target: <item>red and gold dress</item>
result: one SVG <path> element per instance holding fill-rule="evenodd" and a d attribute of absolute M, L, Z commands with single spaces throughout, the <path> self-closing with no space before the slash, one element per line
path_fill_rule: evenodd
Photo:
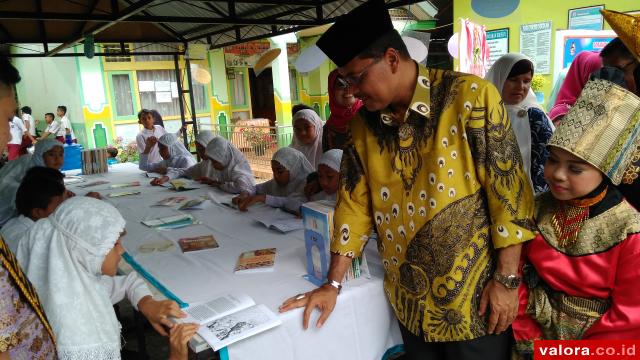
<path fill-rule="evenodd" d="M 588 207 L 588 214 L 584 219 L 569 218 L 564 228 L 560 228 L 557 220 L 564 205 L 549 193 L 542 194 L 536 201 L 535 217 L 540 233 L 525 246 L 523 253 L 524 265 L 523 274 L 525 280 L 519 289 L 520 303 L 518 316 L 513 323 L 513 330 L 520 355 L 531 353 L 534 339 L 640 339 L 640 214 L 625 200 L 617 189 L 610 186 L 596 193 L 597 202 Z M 571 237 L 566 227 L 575 226 L 575 236 Z M 597 198 L 603 192 L 604 197 Z"/>

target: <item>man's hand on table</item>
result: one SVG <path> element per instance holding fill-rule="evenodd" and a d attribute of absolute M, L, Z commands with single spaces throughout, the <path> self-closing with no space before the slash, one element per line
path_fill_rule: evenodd
<path fill-rule="evenodd" d="M 278 310 L 282 313 L 296 308 L 305 307 L 303 315 L 303 326 L 305 330 L 308 328 L 310 316 L 314 309 L 316 308 L 320 311 L 320 315 L 316 323 L 316 327 L 319 328 L 323 325 L 330 315 L 335 307 L 338 294 L 338 290 L 330 285 L 326 284 L 318 288 L 303 294 L 299 294 L 284 301 Z"/>
<path fill-rule="evenodd" d="M 157 332 L 163 336 L 169 336 L 165 328 L 171 329 L 175 324 L 168 319 L 169 316 L 177 318 L 182 318 L 187 317 L 185 313 L 181 311 L 178 305 L 175 301 L 169 300 L 156 301 L 150 296 L 144 296 L 138 303 L 138 309 L 148 320 Z"/>

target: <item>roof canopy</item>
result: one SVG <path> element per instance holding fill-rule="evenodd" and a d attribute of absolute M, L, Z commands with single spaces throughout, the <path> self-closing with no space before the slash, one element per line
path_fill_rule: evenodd
<path fill-rule="evenodd" d="M 364 2 L 359 0 L 124 0 L 58 0 L 54 1 L 32 0 L 3 0 L 0 15 L 0 43 L 18 44 L 23 43 L 42 43 L 45 51 L 39 56 L 52 56 L 92 35 L 95 43 L 209 43 L 212 49 L 292 32 L 333 22 L 340 16 L 345 14 Z M 421 2 L 418 0 L 387 0 L 387 7 L 391 8 Z"/>

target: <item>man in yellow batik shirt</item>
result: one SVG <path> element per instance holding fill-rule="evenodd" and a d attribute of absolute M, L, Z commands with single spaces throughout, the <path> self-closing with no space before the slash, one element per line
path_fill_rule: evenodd
<path fill-rule="evenodd" d="M 523 166 L 517 142 L 499 93 L 492 85 L 476 76 L 449 71 L 425 68 L 412 61 L 401 38 L 393 28 L 383 1 L 368 2 L 336 22 L 316 43 L 337 65 L 356 96 L 363 100 L 365 106 L 350 122 L 351 141 L 344 153 L 341 168 L 341 180 L 334 222 L 336 235 L 327 283 L 314 291 L 286 300 L 281 311 L 306 306 L 303 322 L 307 328 L 311 309 L 318 308 L 322 311 L 317 325 L 322 325 L 334 307 L 344 274 L 354 256 L 360 255 L 373 228 L 378 232 L 378 248 L 385 269 L 384 290 L 399 322 L 408 359 L 508 359 L 511 341 L 510 325 L 517 313 L 519 276 L 518 269 L 521 245 L 532 238 L 532 215 L 533 197 Z"/>

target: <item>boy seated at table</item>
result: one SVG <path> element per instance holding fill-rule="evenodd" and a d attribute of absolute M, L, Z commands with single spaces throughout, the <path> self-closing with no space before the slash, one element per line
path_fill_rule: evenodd
<path fill-rule="evenodd" d="M 63 182 L 63 175 L 59 171 L 44 167 L 34 167 L 29 170 L 22 181 L 16 193 L 16 208 L 19 215 L 11 219 L 0 229 L 0 233 L 12 252 L 16 252 L 19 244 L 37 220 L 49 216 L 57 207 L 61 203 L 65 200 L 67 196 Z"/>
<path fill-rule="evenodd" d="M 61 143 L 64 143 L 65 141 L 66 130 L 64 129 L 59 121 L 55 120 L 55 115 L 52 113 L 47 113 L 44 115 L 47 126 L 45 130 L 37 140 L 41 140 L 46 139 L 51 135 L 53 135 L 55 139 Z"/>
<path fill-rule="evenodd" d="M 262 202 L 272 207 L 281 208 L 299 215 L 300 207 L 305 201 L 304 189 L 307 177 L 314 169 L 305 156 L 299 151 L 290 147 L 286 147 L 278 150 L 273 156 L 271 163 L 274 178 L 273 179 L 255 186 L 255 195 L 242 194 L 232 200 L 238 206 L 241 211 L 246 211 L 248 207 L 255 203 Z"/>
<path fill-rule="evenodd" d="M 319 160 L 317 172 L 317 180 L 320 186 L 320 191 L 307 197 L 308 201 L 331 200 L 335 201 L 338 187 L 339 185 L 340 165 L 343 153 L 343 150 L 339 149 L 331 149 L 323 154 Z"/>

